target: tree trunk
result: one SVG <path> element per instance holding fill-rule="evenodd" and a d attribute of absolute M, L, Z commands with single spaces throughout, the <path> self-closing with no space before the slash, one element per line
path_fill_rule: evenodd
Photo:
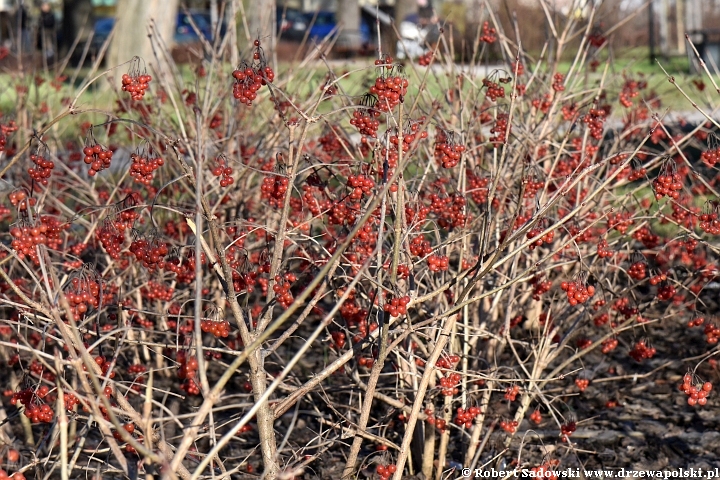
<path fill-rule="evenodd" d="M 173 46 L 176 25 L 179 0 L 118 0 L 115 31 L 108 55 L 108 65 L 113 66 L 129 61 L 133 56 L 140 56 L 148 65 L 153 65 L 159 74 L 168 71 L 162 54 L 159 50 L 160 44 L 168 49 L 168 57 Z M 152 42 L 155 46 L 155 50 L 160 57 L 159 62 L 154 56 L 148 27 L 152 21 L 154 26 Z"/>
<path fill-rule="evenodd" d="M 346 52 L 356 52 L 362 47 L 362 36 L 360 32 L 361 15 L 358 0 L 340 0 L 338 3 L 338 8 L 336 16 L 338 23 L 340 29 L 338 39 L 336 44 L 338 48 Z"/>
<path fill-rule="evenodd" d="M 93 9 L 91 0 L 65 0 L 63 3 L 63 19 L 61 27 L 61 52 L 63 56 L 67 54 L 78 36 L 81 40 L 72 56 L 79 56 L 84 48 L 83 41 L 87 39 L 93 30 L 94 26 L 94 20 Z"/>

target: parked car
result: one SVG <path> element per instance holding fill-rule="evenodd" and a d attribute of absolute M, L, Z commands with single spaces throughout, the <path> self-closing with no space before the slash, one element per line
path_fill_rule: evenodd
<path fill-rule="evenodd" d="M 317 41 L 321 40 L 334 31 L 337 33 L 337 20 L 334 12 L 326 11 L 321 11 L 317 12 L 309 12 L 304 14 L 310 29 L 309 38 Z M 368 45 L 374 43 L 374 38 L 372 26 L 363 16 L 360 25 L 360 32 L 363 44 Z"/>
<path fill-rule="evenodd" d="M 194 43 L 201 40 L 192 24 L 193 22 L 201 34 L 209 41 L 213 41 L 213 31 L 211 26 L 210 13 L 202 11 L 190 11 L 189 15 L 184 12 L 178 12 L 174 40 L 175 44 L 180 45 Z M 92 41 L 92 48 L 96 53 L 100 49 L 107 39 L 114 26 L 115 21 L 115 17 L 104 17 L 96 20 L 94 27 L 94 33 Z M 224 35 L 226 28 L 223 22 L 220 29 L 220 36 Z"/>
<path fill-rule="evenodd" d="M 296 9 L 282 7 L 278 6 L 276 10 L 277 32 L 281 40 L 297 41 L 301 41 L 304 37 L 306 33 L 308 25 L 305 15 L 300 11 Z"/>

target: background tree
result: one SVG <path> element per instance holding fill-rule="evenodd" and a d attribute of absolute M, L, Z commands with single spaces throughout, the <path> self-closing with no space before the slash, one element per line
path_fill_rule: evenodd
<path fill-rule="evenodd" d="M 338 5 L 337 18 L 340 28 L 339 36 L 337 42 L 338 48 L 348 51 L 358 51 L 362 43 L 362 37 L 360 31 L 361 15 L 358 0 L 339 0 Z"/>
<path fill-rule="evenodd" d="M 169 51 L 172 47 L 176 25 L 179 0 L 117 0 L 116 26 L 108 53 L 108 65 L 116 65 L 125 62 L 137 55 L 144 59 L 148 65 L 152 64 L 161 71 L 166 68 L 162 65 L 158 65 L 154 57 L 151 41 L 162 43 Z M 148 28 L 152 21 L 152 30 Z M 152 35 L 148 33 L 152 31 Z"/>
<path fill-rule="evenodd" d="M 275 18 L 276 12 L 276 4 L 275 0 L 244 0 L 244 10 L 248 21 L 249 39 L 250 44 L 254 39 L 259 38 L 266 53 L 274 52 L 276 41 L 276 22 Z"/>

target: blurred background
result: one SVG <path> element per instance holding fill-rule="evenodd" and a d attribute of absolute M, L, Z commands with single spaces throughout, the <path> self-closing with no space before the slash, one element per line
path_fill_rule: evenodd
<path fill-rule="evenodd" d="M 161 44 L 171 49 L 176 60 L 190 62 L 204 41 L 212 42 L 231 31 L 231 50 L 241 50 L 257 36 L 272 53 L 274 61 L 289 60 L 298 54 L 300 44 L 306 49 L 322 45 L 330 56 L 376 55 L 380 43 L 384 52 L 400 57 L 420 55 L 436 41 L 441 28 L 450 33 L 458 61 L 469 61 L 478 34 L 491 9 L 506 35 L 516 44 L 519 39 L 527 53 L 536 53 L 553 37 L 545 22 L 537 20 L 551 18 L 559 25 L 569 16 L 576 17 L 581 25 L 592 17 L 592 31 L 605 35 L 607 42 L 618 54 L 649 61 L 657 57 L 669 62 L 674 69 L 692 71 L 694 62 L 688 51 L 684 35 L 687 31 L 708 63 L 720 63 L 720 0 L 181 0 L 55 0 L 46 2 L 30 0 L 0 0 L 0 44 L 8 53 L 6 62 L 23 55 L 36 56 L 40 62 L 54 62 L 58 57 L 70 54 L 76 62 L 104 56 L 110 63 L 120 63 L 135 55 L 152 58 L 150 34 Z"/>

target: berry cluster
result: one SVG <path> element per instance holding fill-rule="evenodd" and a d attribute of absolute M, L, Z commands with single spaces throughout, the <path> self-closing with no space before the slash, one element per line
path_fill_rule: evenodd
<path fill-rule="evenodd" d="M 230 186 L 234 181 L 233 177 L 232 179 L 233 170 L 228 164 L 227 158 L 223 154 L 215 159 L 215 166 L 211 170 L 212 175 L 216 177 L 220 177 L 220 185 L 224 188 Z"/>
<path fill-rule="evenodd" d="M 122 90 L 130 93 L 132 100 L 139 101 L 143 98 L 152 78 L 147 72 L 143 61 L 140 57 L 134 56 L 131 61 L 129 72 L 122 75 Z"/>
<path fill-rule="evenodd" d="M 548 279 L 544 279 L 544 276 L 541 274 L 533 277 L 530 281 L 533 286 L 533 293 L 532 298 L 537 301 L 541 300 L 542 295 L 550 291 L 552 285 L 552 281 Z"/>
<path fill-rule="evenodd" d="M 388 480 L 397 470 L 397 466 L 394 464 L 381 464 L 376 466 L 376 472 L 381 480 Z"/>
<path fill-rule="evenodd" d="M 96 233 L 96 236 L 105 250 L 112 259 L 116 260 L 120 258 L 120 254 L 125 238 L 121 230 L 116 227 L 116 222 L 113 218 L 109 217 L 104 220 L 104 221 Z"/>
<path fill-rule="evenodd" d="M 376 108 L 382 112 L 389 112 L 402 101 L 407 93 L 409 83 L 407 79 L 392 72 L 393 69 L 392 64 L 393 59 L 386 55 L 383 59 L 379 59 L 375 61 L 375 65 L 384 69 L 387 73 L 377 77 L 375 82 L 369 89 L 370 94 L 377 96 Z"/>
<path fill-rule="evenodd" d="M 519 422 L 515 420 L 501 420 L 499 424 L 502 429 L 506 432 L 510 434 L 512 434 L 516 433 L 517 427 L 519 426 Z"/>
<path fill-rule="evenodd" d="M 575 384 L 578 388 L 580 392 L 584 392 L 590 384 L 590 380 L 586 378 L 578 378 L 576 379 L 575 380 Z"/>
<path fill-rule="evenodd" d="M 498 148 L 502 144 L 506 143 L 507 139 L 508 129 L 508 113 L 499 113 L 496 120 L 490 131 L 490 133 L 494 135 L 490 137 L 489 141 L 493 144 L 494 148 Z"/>
<path fill-rule="evenodd" d="M 430 255 L 427 259 L 428 267 L 431 272 L 447 271 L 449 267 L 449 257 L 442 255 Z"/>
<path fill-rule="evenodd" d="M 28 195 L 28 192 L 24 189 L 16 189 L 11 192 L 8 197 L 12 205 L 16 207 L 21 211 L 25 211 L 29 205 L 31 207 L 36 205 L 36 199 Z"/>
<path fill-rule="evenodd" d="M 386 299 L 386 302 L 383 307 L 384 311 L 388 312 L 391 317 L 396 317 L 407 314 L 407 306 L 410 302 L 410 296 L 394 297 L 389 295 Z"/>
<path fill-rule="evenodd" d="M 44 186 L 48 186 L 48 180 L 55 165 L 53 161 L 47 160 L 39 149 L 37 153 L 29 156 L 35 167 L 28 168 L 28 173 L 34 182 Z"/>
<path fill-rule="evenodd" d="M 489 21 L 484 21 L 482 29 L 482 34 L 479 41 L 490 44 L 494 43 L 497 39 L 496 30 L 495 28 L 489 26 Z"/>
<path fill-rule="evenodd" d="M 720 337 L 720 327 L 719 327 L 713 323 L 707 323 L 704 328 L 704 334 L 706 338 L 706 343 L 712 345 L 717 344 Z"/>
<path fill-rule="evenodd" d="M 563 437 L 567 437 L 571 435 L 575 432 L 577 427 L 577 423 L 573 420 L 569 421 L 565 424 L 561 425 L 561 436 Z M 563 438 L 564 441 L 567 438 Z"/>
<path fill-rule="evenodd" d="M 252 106 L 252 101 L 257 98 L 257 93 L 263 86 L 273 82 L 275 74 L 271 67 L 267 65 L 263 51 L 260 45 L 260 41 L 256 39 L 254 43 L 253 62 L 250 64 L 244 61 L 232 74 L 235 80 L 233 87 L 233 97 L 248 106 Z"/>
<path fill-rule="evenodd" d="M 565 87 L 563 83 L 564 81 L 565 76 L 564 75 L 560 73 L 556 73 L 555 75 L 554 73 L 552 87 L 555 92 L 560 92 L 565 90 Z"/>
<path fill-rule="evenodd" d="M 102 288 L 100 276 L 88 266 L 84 266 L 80 271 L 75 273 L 66 286 L 64 290 L 67 299 L 71 309 L 71 313 L 76 321 L 79 321 L 90 308 L 97 309 L 100 304 L 101 292 Z"/>
<path fill-rule="evenodd" d="M 466 410 L 461 407 L 457 408 L 456 415 L 454 419 L 454 423 L 459 426 L 464 426 L 468 429 L 472 427 L 472 422 L 481 412 L 480 408 L 476 406 L 472 406 Z"/>
<path fill-rule="evenodd" d="M 640 340 L 634 345 L 633 349 L 628 353 L 632 358 L 638 362 L 641 362 L 645 359 L 649 359 L 653 357 L 656 353 L 656 349 L 648 344 L 645 340 Z"/>
<path fill-rule="evenodd" d="M 201 322 L 201 330 L 205 333 L 211 333 L 213 336 L 225 338 L 229 336 L 230 332 L 230 325 L 228 321 L 224 320 L 203 319 Z"/>
<path fill-rule="evenodd" d="M 272 175 L 264 178 L 261 187 L 261 197 L 268 200 L 271 206 L 275 208 L 279 208 L 283 202 L 289 186 L 289 180 L 287 177 L 279 175 Z"/>
<path fill-rule="evenodd" d="M 618 343 L 619 343 L 617 339 L 612 337 L 607 339 L 606 339 L 600 344 L 602 345 L 601 350 L 603 354 L 607 354 L 614 350 L 616 347 L 617 349 Z"/>
<path fill-rule="evenodd" d="M 274 276 L 275 282 L 273 286 L 273 290 L 276 296 L 279 305 L 280 305 L 284 308 L 288 308 L 294 299 L 290 289 L 293 283 L 297 281 L 296 275 L 289 271 L 282 276 L 278 275 Z"/>
<path fill-rule="evenodd" d="M 598 257 L 603 258 L 609 258 L 614 255 L 614 251 L 609 248 L 609 245 L 606 239 L 603 239 L 598 242 L 597 249 L 597 253 Z"/>
<path fill-rule="evenodd" d="M 179 379 L 184 380 L 184 384 L 180 387 L 190 395 L 199 395 L 200 391 L 198 383 L 195 380 L 199 364 L 197 358 L 193 356 L 188 357 L 186 351 L 178 351 L 177 358 L 179 365 L 177 375 Z"/>
<path fill-rule="evenodd" d="M 138 182 L 145 185 L 150 185 L 154 177 L 154 172 L 164 164 L 164 160 L 159 157 L 153 156 L 144 152 L 140 152 L 131 154 L 132 165 L 131 163 L 129 174 Z"/>
<path fill-rule="evenodd" d="M 662 301 L 669 301 L 674 297 L 677 292 L 675 287 L 672 284 L 666 283 L 658 287 L 657 298 Z"/>
<path fill-rule="evenodd" d="M 346 335 L 344 332 L 340 331 L 335 331 L 331 333 L 331 337 L 334 345 L 337 350 L 341 350 L 345 345 L 346 341 Z"/>
<path fill-rule="evenodd" d="M 674 161 L 668 160 L 664 164 L 658 177 L 654 180 L 652 184 L 656 200 L 661 200 L 665 195 L 675 200 L 677 200 L 683 187 L 682 181 L 680 176 L 676 171 L 676 166 Z"/>
<path fill-rule="evenodd" d="M 111 369 L 113 361 L 108 361 L 104 356 L 100 355 L 94 358 L 95 363 L 101 368 L 102 375 L 112 379 L 115 377 L 115 373 Z M 83 370 L 87 372 L 87 366 L 83 364 Z"/>
<path fill-rule="evenodd" d="M 87 174 L 94 177 L 97 173 L 110 167 L 113 154 L 113 152 L 98 143 L 91 137 L 89 138 L 83 150 L 84 156 L 84 163 L 90 165 L 90 169 Z"/>
<path fill-rule="evenodd" d="M 24 415 L 33 423 L 53 423 L 54 412 L 51 406 L 47 404 L 42 400 L 49 394 L 49 387 L 45 385 L 36 388 L 28 388 L 14 393 L 10 401 L 11 405 L 21 404 L 25 406 Z"/>
<path fill-rule="evenodd" d="M 149 239 L 141 237 L 131 243 L 129 250 L 144 267 L 149 270 L 165 269 L 165 257 L 169 252 L 167 244 L 155 235 L 151 235 Z"/>
<path fill-rule="evenodd" d="M 515 401 L 520 389 L 518 385 L 514 385 L 506 388 L 504 396 L 505 399 L 511 402 Z"/>
<path fill-rule="evenodd" d="M 572 282 L 561 282 L 561 289 L 566 292 L 569 303 L 573 306 L 584 303 L 594 295 L 595 291 L 595 287 L 591 285 L 586 286 L 585 282 L 580 279 Z"/>
<path fill-rule="evenodd" d="M 432 409 L 426 409 L 424 412 L 426 416 L 426 422 L 430 425 L 435 426 L 441 433 L 446 431 L 447 427 L 447 421 L 441 418 L 435 418 L 434 413 Z"/>
<path fill-rule="evenodd" d="M 58 249 L 62 243 L 60 236 L 61 231 L 69 229 L 69 224 L 61 224 L 59 220 L 52 216 L 42 216 L 39 220 L 31 221 L 28 217 L 24 216 L 9 230 L 12 237 L 11 246 L 17 253 L 20 259 L 24 259 L 25 256 L 30 257 L 35 264 L 39 264 L 38 252 L 36 247 L 40 245 L 45 245 L 50 249 Z"/>
<path fill-rule="evenodd" d="M 528 176 L 522 179 L 524 189 L 523 198 L 527 199 L 534 198 L 541 189 L 545 186 L 545 182 L 539 180 L 534 176 Z"/>
<path fill-rule="evenodd" d="M 717 148 L 712 148 L 705 151 L 701 153 L 701 158 L 704 163 L 711 168 L 715 166 L 715 164 L 720 163 L 720 147 L 715 147 Z"/>
<path fill-rule="evenodd" d="M 678 388 L 685 393 L 688 397 L 687 401 L 688 405 L 693 406 L 697 405 L 704 406 L 707 402 L 707 398 L 713 387 L 711 382 L 694 381 L 694 375 L 688 373 L 683 376 L 683 382 Z"/>
<path fill-rule="evenodd" d="M 455 141 L 455 136 L 454 132 L 450 132 L 440 128 L 438 128 L 435 141 L 434 150 L 434 156 L 436 161 L 444 168 L 451 168 L 457 165 L 461 158 L 462 154 L 465 150 L 465 146 Z"/>
<path fill-rule="evenodd" d="M 500 86 L 499 83 L 493 81 L 488 78 L 484 78 L 482 82 L 483 86 L 487 89 L 486 92 L 486 96 L 491 102 L 495 102 L 499 98 L 505 98 L 505 91 L 504 87 Z"/>
<path fill-rule="evenodd" d="M 441 394 L 445 396 L 451 396 L 456 395 L 460 392 L 458 386 L 461 380 L 461 375 L 458 373 L 449 373 L 445 376 L 440 378 L 440 382 Z"/>
<path fill-rule="evenodd" d="M 530 420 L 537 425 L 539 425 L 542 421 L 542 415 L 539 409 L 536 408 L 532 413 L 530 416 Z"/>
<path fill-rule="evenodd" d="M 707 210 L 703 213 L 699 215 L 700 222 L 699 223 L 699 227 L 705 232 L 712 235 L 720 235 L 720 216 L 718 213 L 719 206 L 715 206 L 714 208 Z"/>
<path fill-rule="evenodd" d="M 429 66 L 431 63 L 434 57 L 434 55 L 433 51 L 428 51 L 418 57 L 418 64 L 421 66 Z"/>
<path fill-rule="evenodd" d="M 377 118 L 380 114 L 380 112 L 371 108 L 360 108 L 362 109 L 355 110 L 351 119 L 350 124 L 357 128 L 360 134 L 370 137 L 375 138 L 377 137 L 377 133 L 380 123 Z"/>
<path fill-rule="evenodd" d="M 545 234 L 546 235 L 538 236 L 546 229 L 540 226 L 536 226 L 527 232 L 526 236 L 529 240 L 537 237 L 537 239 L 530 243 L 529 248 L 530 250 L 534 250 L 535 248 L 543 245 L 543 243 L 547 244 L 551 244 L 554 238 L 554 231 L 551 231 Z M 539 224 L 543 224 L 542 220 Z"/>
<path fill-rule="evenodd" d="M 647 275 L 647 264 L 644 259 L 636 259 L 631 265 L 628 271 L 628 275 L 632 278 L 639 281 L 644 279 Z"/>
<path fill-rule="evenodd" d="M 350 200 L 358 200 L 362 199 L 363 195 L 368 196 L 372 195 L 372 190 L 376 183 L 369 176 L 361 174 L 357 175 L 350 175 L 347 180 L 347 184 L 352 190 L 349 196 Z"/>
<path fill-rule="evenodd" d="M 582 117 L 583 124 L 584 122 L 588 128 L 591 137 L 597 140 L 601 140 L 603 136 L 603 132 L 606 113 L 604 109 L 593 108 L 592 107 L 588 113 Z"/>
<path fill-rule="evenodd" d="M 667 276 L 666 274 L 661 272 L 661 273 L 651 276 L 649 280 L 649 283 L 654 286 L 659 284 L 662 282 L 667 280 Z"/>

